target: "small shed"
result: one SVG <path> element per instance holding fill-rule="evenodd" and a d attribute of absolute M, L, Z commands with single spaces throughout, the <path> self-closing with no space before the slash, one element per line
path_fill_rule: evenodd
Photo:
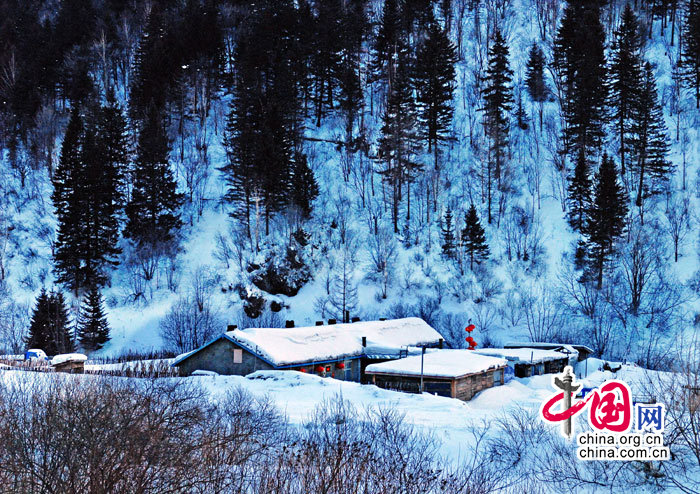
<path fill-rule="evenodd" d="M 537 349 L 533 348 L 487 348 L 474 351 L 481 355 L 503 358 L 507 360 L 509 366 L 512 370 L 514 376 L 522 378 L 545 374 L 556 373 L 562 372 L 565 366 L 569 364 L 569 355 L 558 351 Z"/>
<path fill-rule="evenodd" d="M 69 354 L 60 354 L 52 358 L 51 362 L 51 366 L 58 372 L 78 373 L 81 374 L 84 372 L 85 361 L 87 360 L 87 356 L 83 354 L 75 353 Z"/>
<path fill-rule="evenodd" d="M 557 351 L 569 355 L 569 365 L 574 366 L 576 363 L 587 359 L 594 353 L 592 349 L 582 344 L 559 343 L 549 342 L 512 342 L 504 345 L 504 348 L 527 348 Z"/>
<path fill-rule="evenodd" d="M 400 359 L 368 365 L 365 371 L 375 385 L 385 389 L 414 393 L 420 392 L 421 370 L 423 378 L 423 391 L 429 393 L 468 401 L 481 390 L 504 384 L 504 371 L 507 365 L 505 359 L 480 355 L 469 350 L 447 349 L 427 350 L 424 356 L 414 355 Z"/>

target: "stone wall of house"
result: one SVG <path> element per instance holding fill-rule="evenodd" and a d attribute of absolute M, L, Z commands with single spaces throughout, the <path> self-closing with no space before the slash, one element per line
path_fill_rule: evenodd
<path fill-rule="evenodd" d="M 244 376 L 259 370 L 272 370 L 273 367 L 261 359 L 230 341 L 222 338 L 213 343 L 196 354 L 187 359 L 179 365 L 181 375 L 190 375 L 196 370 L 203 370 L 216 372 L 223 375 L 239 375 Z M 234 363 L 234 350 L 242 350 L 241 359 L 240 363 Z"/>
<path fill-rule="evenodd" d="M 306 373 L 316 375 L 323 377 L 331 377 L 337 380 L 359 382 L 360 380 L 360 359 L 354 359 L 350 360 L 343 360 L 336 362 L 321 364 L 309 363 L 293 367 L 286 370 L 291 370 L 300 371 L 304 369 Z M 317 372 L 315 368 L 319 365 L 325 368 L 323 372 Z M 336 366 L 341 362 L 345 364 L 345 369 L 340 369 Z"/>

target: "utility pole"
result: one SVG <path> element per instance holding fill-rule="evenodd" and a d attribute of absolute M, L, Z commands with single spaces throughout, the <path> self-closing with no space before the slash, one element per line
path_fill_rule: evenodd
<path fill-rule="evenodd" d="M 420 385 L 420 394 L 424 393 L 423 392 L 424 384 L 424 356 L 426 351 L 426 347 L 424 346 L 422 347 L 421 348 L 422 352 L 421 353 L 421 364 Z"/>

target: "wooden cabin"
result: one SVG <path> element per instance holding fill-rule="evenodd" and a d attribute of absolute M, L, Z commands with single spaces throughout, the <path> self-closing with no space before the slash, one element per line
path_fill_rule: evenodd
<path fill-rule="evenodd" d="M 71 354 L 64 354 L 56 355 L 51 361 L 51 367 L 57 372 L 75 373 L 80 374 L 84 373 L 84 369 L 87 356 L 82 354 L 75 353 Z"/>
<path fill-rule="evenodd" d="M 576 363 L 587 359 L 594 353 L 592 349 L 582 344 L 571 344 L 543 342 L 512 342 L 504 345 L 504 348 L 508 349 L 515 348 L 525 348 L 554 351 L 566 354 L 569 356 L 569 365 L 575 366 Z"/>
<path fill-rule="evenodd" d="M 562 372 L 565 366 L 569 364 L 569 355 L 561 352 L 531 348 L 487 348 L 483 349 L 475 350 L 476 353 L 483 355 L 501 358 L 506 360 L 510 369 L 515 377 L 524 378 L 538 375 Z"/>
<path fill-rule="evenodd" d="M 426 351 L 425 355 L 412 355 L 405 358 L 369 365 L 365 371 L 372 383 L 384 389 L 414 393 L 420 393 L 421 375 L 423 379 L 423 392 L 467 401 L 473 398 L 479 391 L 504 384 L 504 372 L 507 366 L 506 360 L 477 354 L 469 350 L 436 349 Z"/>

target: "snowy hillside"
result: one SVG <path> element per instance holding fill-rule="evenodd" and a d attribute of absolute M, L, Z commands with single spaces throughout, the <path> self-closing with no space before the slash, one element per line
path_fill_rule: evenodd
<path fill-rule="evenodd" d="M 72 331 L 87 313 L 85 297 L 94 282 L 102 294 L 110 338 L 96 354 L 116 355 L 129 350 L 189 351 L 233 323 L 241 327 L 275 327 L 293 319 L 298 326 L 332 318 L 422 317 L 456 347 L 465 347 L 463 329 L 469 319 L 477 326 L 476 339 L 481 347 L 517 340 L 577 340 L 592 347 L 600 357 L 634 360 L 653 368 L 665 366 L 695 337 L 700 285 L 697 224 L 700 129 L 693 85 L 678 47 L 697 51 L 687 2 L 636 5 L 640 63 L 650 61 L 669 146 L 665 158 L 673 166 L 663 177 L 651 174 L 639 207 L 637 193 L 640 171 L 631 164 L 623 177 L 615 103 L 606 103 L 607 118 L 599 145 L 583 144 L 589 179 L 585 215 L 595 218 L 597 173 L 605 151 L 612 158 L 627 209 L 620 232 L 610 233 L 610 244 L 568 220 L 579 205 L 569 189 L 576 179 L 575 135 L 567 145 L 564 128 L 574 128 L 567 112 L 575 95 L 555 54 L 563 18 L 579 15 L 559 0 L 357 2 L 335 9 L 314 1 L 256 7 L 245 2 L 185 2 L 181 5 L 126 6 L 117 1 L 105 8 L 33 1 L 22 22 L 38 29 L 34 34 L 3 27 L 0 37 L 9 50 L 0 57 L 5 72 L 19 63 L 21 76 L 45 59 L 30 63 L 28 45 L 42 38 L 41 24 L 56 37 L 57 60 L 33 110 L 22 105 L 22 80 L 4 80 L 0 176 L 0 347 L 13 354 L 22 351 L 41 289 L 63 291 L 68 307 L 67 327 Z M 118 108 L 126 122 L 125 208 L 117 209 L 112 259 L 79 283 L 72 253 L 84 252 L 69 241 L 88 236 L 89 225 L 74 225 L 56 190 L 69 153 L 65 137 L 73 109 L 86 122 L 79 146 L 102 131 L 90 124 L 95 108 Z M 180 221 L 157 247 L 144 241 L 145 216 L 138 217 L 139 172 L 147 161 L 149 121 L 155 104 L 169 141 L 168 168 L 182 196 L 173 211 Z M 434 150 L 429 150 L 424 121 L 399 123 L 406 108 L 421 115 L 420 52 L 435 33 L 444 33 L 451 42 L 454 58 L 449 117 Z M 229 116 L 249 103 L 248 57 L 254 52 L 267 54 L 254 62 L 280 70 L 274 52 L 304 67 L 284 70 L 262 90 L 271 107 L 265 118 L 280 120 L 280 135 L 264 135 L 243 151 L 242 129 L 258 127 Z M 496 67 L 496 33 L 502 34 L 512 75 L 505 86 L 512 100 L 502 129 L 488 118 L 491 66 Z M 612 66 L 624 2 L 606 3 L 602 8 L 582 2 L 599 16 L 611 95 L 616 90 Z M 256 39 L 268 23 L 286 22 L 291 16 L 311 29 L 298 35 L 296 20 L 279 31 L 313 41 L 300 56 L 276 32 Z M 546 93 L 539 103 L 528 85 L 533 42 L 543 50 Z M 472 235 L 463 236 L 472 203 L 490 255 L 470 263 Z M 158 60 L 159 49 L 191 35 L 197 42 L 191 53 Z M 292 81 L 298 106 L 276 108 L 273 98 L 287 90 L 285 77 L 298 69 L 305 74 Z M 244 172 L 247 161 L 268 170 L 261 185 L 246 189 Z M 596 245 L 603 245 L 605 261 L 596 287 Z M 173 73 L 165 83 L 149 72 L 154 65 Z M 7 18 L 19 18 L 16 2 L 2 3 Z M 275 183 L 287 180 L 283 166 L 290 166 L 290 185 L 278 192 Z M 411 67 L 410 84 L 402 79 L 403 56 Z M 322 65 L 323 55 L 335 60 L 329 72 Z M 393 53 L 384 46 L 395 28 Z M 408 101 L 397 101 L 405 81 Z M 631 147 L 628 163 L 641 159 Z M 386 134 L 392 117 L 397 135 Z M 203 32 L 216 33 L 221 39 L 207 40 Z M 360 85 L 354 94 L 346 87 L 353 81 Z M 204 26 L 193 36 L 187 26 Z M 497 184 L 492 166 L 500 166 Z"/>

